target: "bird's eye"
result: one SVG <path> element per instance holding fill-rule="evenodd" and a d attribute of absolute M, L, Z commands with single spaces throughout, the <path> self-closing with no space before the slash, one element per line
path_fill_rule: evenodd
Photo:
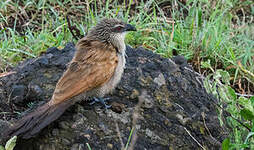
<path fill-rule="evenodd" d="M 124 27 L 120 26 L 116 26 L 118 27 L 115 27 L 115 31 L 122 31 L 120 30 Z"/>

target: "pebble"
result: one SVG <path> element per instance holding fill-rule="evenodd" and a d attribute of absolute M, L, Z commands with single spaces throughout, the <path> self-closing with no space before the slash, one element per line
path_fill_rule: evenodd
<path fill-rule="evenodd" d="M 70 150 L 84 150 L 85 148 L 84 149 L 84 144 L 79 144 L 77 143 L 73 145 L 72 146 Z"/>
<path fill-rule="evenodd" d="M 159 75 L 159 76 L 154 79 L 154 82 L 158 84 L 159 87 L 161 87 L 161 86 L 166 84 L 166 81 L 164 76 L 161 72 Z"/>
<path fill-rule="evenodd" d="M 52 132 L 53 137 L 54 136 L 58 136 L 59 134 L 59 130 L 57 129 L 53 129 Z"/>
<path fill-rule="evenodd" d="M 120 113 L 125 109 L 125 105 L 121 103 L 113 102 L 111 104 L 112 108 L 111 106 L 112 110 L 113 111 L 117 113 Z"/>
<path fill-rule="evenodd" d="M 71 143 L 71 141 L 65 138 L 63 138 L 62 141 L 63 144 L 66 145 L 70 145 Z"/>
<path fill-rule="evenodd" d="M 133 99 L 137 98 L 140 94 L 138 90 L 137 89 L 133 89 L 132 94 L 130 96 L 131 99 Z"/>
<path fill-rule="evenodd" d="M 63 129 L 69 129 L 70 128 L 68 122 L 64 121 L 63 121 L 59 123 L 59 127 Z"/>
<path fill-rule="evenodd" d="M 45 144 L 47 145 L 40 145 L 39 150 L 56 150 L 55 146 L 53 145 Z"/>
<path fill-rule="evenodd" d="M 113 144 L 109 143 L 108 142 L 107 146 L 110 150 L 111 149 L 113 148 Z"/>

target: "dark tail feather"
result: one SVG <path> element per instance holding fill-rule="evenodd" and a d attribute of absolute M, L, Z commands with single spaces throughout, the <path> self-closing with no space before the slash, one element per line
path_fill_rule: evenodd
<path fill-rule="evenodd" d="M 3 135 L 3 137 L 8 138 L 9 138 L 16 135 L 26 139 L 33 137 L 42 129 L 54 121 L 63 114 L 65 110 L 73 104 L 73 101 L 68 101 L 67 99 L 67 101 L 60 103 L 56 105 L 48 105 L 48 103 L 44 104 L 44 105 L 39 107 L 34 111 L 27 115 L 22 118 L 5 132 Z"/>

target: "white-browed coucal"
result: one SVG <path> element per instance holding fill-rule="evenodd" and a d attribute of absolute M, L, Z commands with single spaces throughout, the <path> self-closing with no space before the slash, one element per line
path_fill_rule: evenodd
<path fill-rule="evenodd" d="M 88 33 L 84 38 L 80 39 L 76 45 L 76 52 L 67 69 L 59 80 L 57 84 L 51 100 L 20 119 L 3 134 L 6 138 L 16 135 L 26 139 L 34 136 L 42 129 L 62 115 L 65 110 L 72 105 L 79 99 L 86 99 L 89 97 L 102 97 L 114 89 L 120 80 L 124 70 L 126 61 L 125 56 L 125 52 L 126 46 L 124 41 L 126 32 L 129 31 L 136 31 L 136 28 L 117 19 L 102 19 L 97 25 L 90 29 Z"/>

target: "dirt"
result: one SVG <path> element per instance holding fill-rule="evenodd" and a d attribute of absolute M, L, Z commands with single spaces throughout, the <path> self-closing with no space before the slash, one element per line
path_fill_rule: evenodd
<path fill-rule="evenodd" d="M 221 126 L 217 117 L 215 104 L 217 99 L 207 93 L 203 86 L 202 80 L 192 69 L 184 58 L 179 56 L 172 59 L 163 58 L 152 52 L 141 48 L 133 49 L 127 46 L 127 63 L 122 80 L 114 92 L 106 96 L 111 99 L 109 101 L 113 108 L 109 109 L 105 109 L 99 104 L 91 105 L 86 101 L 81 101 L 70 108 L 56 121 L 41 131 L 41 133 L 33 139 L 27 140 L 18 139 L 16 150 L 78 150 L 88 149 L 87 142 L 92 149 L 121 149 L 121 141 L 126 145 L 132 128 L 136 127 L 137 139 L 134 149 L 140 150 L 147 149 L 159 150 L 192 149 L 202 149 L 201 146 L 207 149 L 220 149 L 222 140 L 227 136 L 226 130 Z M 0 113 L 0 122 L 1 130 L 21 116 L 50 99 L 56 83 L 66 68 L 74 53 L 75 49 L 73 44 L 69 42 L 64 49 L 60 50 L 56 48 L 49 48 L 46 53 L 37 58 L 24 61 L 11 71 L 17 72 L 4 77 L 0 78 L 0 111 L 5 113 Z M 138 111 L 139 116 L 136 120 L 133 116 L 136 107 Z M 143 101 L 142 105 L 137 105 L 139 101 Z M 119 132 L 117 130 L 117 125 L 119 128 Z"/>

